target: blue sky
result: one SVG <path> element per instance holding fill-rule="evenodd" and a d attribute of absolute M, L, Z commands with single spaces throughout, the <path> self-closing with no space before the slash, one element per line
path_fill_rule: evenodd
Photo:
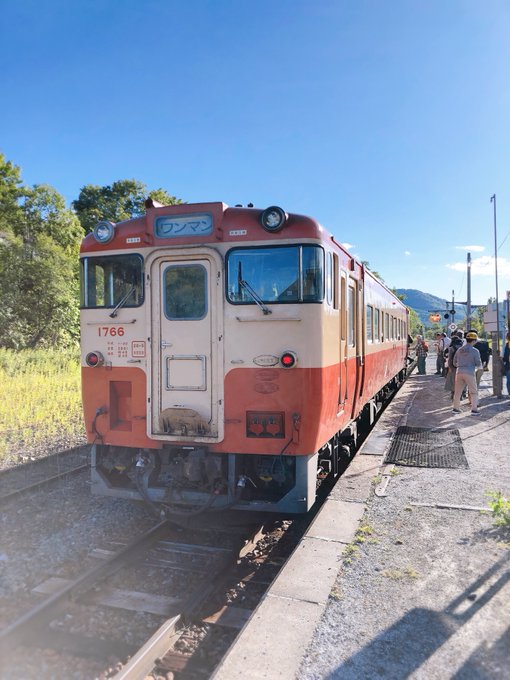
<path fill-rule="evenodd" d="M 71 202 L 84 184 L 109 184 L 118 179 L 137 178 L 152 188 L 162 187 L 188 202 L 221 200 L 229 204 L 253 202 L 259 208 L 278 203 L 287 210 L 313 216 L 383 277 L 390 286 L 419 289 L 448 299 L 466 300 L 466 252 L 472 252 L 472 303 L 483 303 L 495 293 L 493 208 L 489 196 L 497 194 L 499 298 L 510 288 L 510 3 L 506 0 L 227 0 L 48 0 L 44 3 L 25 0 L 3 0 L 0 30 L 0 79 L 3 103 L 0 108 L 0 151 L 21 167 L 25 183 L 50 183 Z"/>

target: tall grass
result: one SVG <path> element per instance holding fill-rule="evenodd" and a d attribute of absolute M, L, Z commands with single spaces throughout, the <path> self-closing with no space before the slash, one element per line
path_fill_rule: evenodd
<path fill-rule="evenodd" d="M 0 466 L 10 465 L 28 457 L 34 457 L 50 449 L 54 450 L 82 443 L 84 439 L 84 428 L 82 419 L 80 377 L 80 363 L 78 350 L 34 350 L 14 351 L 0 348 Z"/>

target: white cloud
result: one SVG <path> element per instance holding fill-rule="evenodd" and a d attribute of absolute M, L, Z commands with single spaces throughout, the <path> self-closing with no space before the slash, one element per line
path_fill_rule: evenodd
<path fill-rule="evenodd" d="M 471 266 L 471 274 L 475 276 L 495 276 L 495 262 L 493 256 L 483 256 L 472 259 Z M 498 257 L 498 277 L 510 277 L 510 260 L 503 257 Z M 456 271 L 466 271 L 467 267 L 467 262 L 458 262 L 451 264 L 447 264 L 446 267 Z"/>
<path fill-rule="evenodd" d="M 356 247 L 356 246 L 347 242 L 343 243 L 340 244 L 347 250 L 349 250 Z"/>
<path fill-rule="evenodd" d="M 474 245 L 469 245 L 465 246 L 457 246 L 454 248 L 461 250 L 475 252 L 482 252 L 486 249 L 485 248 L 484 246 Z"/>
<path fill-rule="evenodd" d="M 405 252 L 404 250 L 404 255 L 409 256 L 411 255 L 411 252 L 406 250 Z"/>

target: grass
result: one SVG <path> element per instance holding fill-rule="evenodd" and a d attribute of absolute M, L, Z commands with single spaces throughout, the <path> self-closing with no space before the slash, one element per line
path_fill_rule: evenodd
<path fill-rule="evenodd" d="M 488 491 L 485 495 L 492 499 L 488 504 L 493 513 L 494 519 L 494 523 L 496 526 L 503 527 L 510 530 L 510 498 L 503 495 L 502 491 Z"/>
<path fill-rule="evenodd" d="M 82 442 L 84 435 L 81 404 L 80 363 L 78 351 L 40 350 L 13 351 L 0 348 L 0 467 L 19 461 L 55 444 L 57 448 Z"/>

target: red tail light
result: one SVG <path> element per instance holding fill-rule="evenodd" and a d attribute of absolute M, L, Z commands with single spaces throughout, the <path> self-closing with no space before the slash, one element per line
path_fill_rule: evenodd
<path fill-rule="evenodd" d="M 280 358 L 280 361 L 283 367 L 287 368 L 291 368 L 295 365 L 297 361 L 297 357 L 294 353 L 290 351 L 285 351 Z"/>
<path fill-rule="evenodd" d="M 91 367 L 95 367 L 100 366 L 104 363 L 104 359 L 103 355 L 99 352 L 91 352 L 86 355 L 85 361 L 87 365 Z"/>

